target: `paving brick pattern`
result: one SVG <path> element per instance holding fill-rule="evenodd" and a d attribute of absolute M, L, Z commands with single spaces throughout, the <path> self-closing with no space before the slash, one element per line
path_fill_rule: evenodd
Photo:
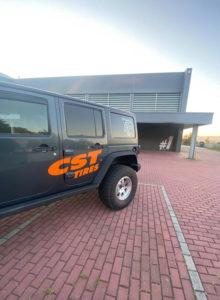
<path fill-rule="evenodd" d="M 144 166 L 139 175 L 144 182 L 162 184 L 164 185 L 180 225 L 206 292 L 209 299 L 220 299 L 220 152 L 203 149 L 197 149 L 196 160 L 189 160 L 186 153 L 175 154 L 173 153 L 154 153 L 146 152 L 141 154 L 140 160 Z M 184 148 L 184 153 L 188 150 Z"/>
<path fill-rule="evenodd" d="M 25 222 L 32 217 L 41 211 L 45 208 L 43 205 L 42 207 L 36 208 L 26 211 L 22 212 L 22 213 L 7 217 L 0 219 L 0 238 L 2 237 L 13 230 L 14 229 Z"/>
<path fill-rule="evenodd" d="M 105 207 L 100 201 L 96 191 L 73 197 L 59 202 L 0 247 L 0 299 L 99 299 L 142 299 L 195 299 L 189 277 L 162 192 L 159 187 L 139 185 L 135 198 L 131 205 L 122 211 L 114 212 Z M 220 153 L 210 151 L 197 154 L 201 160 L 192 161 L 185 158 L 186 154 L 142 152 L 140 156 L 142 168 L 139 174 L 139 182 L 162 184 L 164 185 L 185 237 L 209 299 L 220 299 L 220 165 Z M 7 233 L 6 226 L 16 219 L 17 225 L 27 220 L 23 213 L 0 221 L 0 235 Z M 8 231 L 15 229 L 10 224 Z"/>

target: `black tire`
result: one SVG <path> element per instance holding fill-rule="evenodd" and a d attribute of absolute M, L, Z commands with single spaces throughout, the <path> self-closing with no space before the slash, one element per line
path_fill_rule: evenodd
<path fill-rule="evenodd" d="M 136 171 L 134 170 L 130 167 L 123 165 L 115 165 L 110 168 L 99 188 L 99 195 L 101 200 L 105 205 L 114 210 L 118 210 L 122 209 L 128 205 L 131 202 L 135 195 L 137 187 L 137 178 Z M 117 185 L 122 178 L 126 178 L 129 177 L 128 181 L 131 186 L 131 190 L 129 195 L 123 200 L 120 200 L 118 197 L 122 196 L 120 194 L 116 195 L 116 189 Z M 132 182 L 132 186 L 130 183 L 131 182 Z M 126 185 L 125 188 L 126 190 Z"/>

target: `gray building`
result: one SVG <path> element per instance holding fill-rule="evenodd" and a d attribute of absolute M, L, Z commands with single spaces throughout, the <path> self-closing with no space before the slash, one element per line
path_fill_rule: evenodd
<path fill-rule="evenodd" d="M 38 88 L 67 95 L 89 101 L 99 103 L 124 110 L 131 111 L 135 113 L 138 125 L 139 142 L 142 149 L 153 150 L 180 151 L 183 129 L 193 127 L 193 133 L 190 154 L 192 158 L 194 154 L 194 149 L 198 126 L 210 124 L 212 121 L 213 113 L 198 113 L 200 112 L 190 113 L 186 112 L 187 102 L 192 70 L 188 68 L 185 72 L 141 74 L 107 75 L 81 76 L 19 79 L 14 80 L 19 84 Z"/>

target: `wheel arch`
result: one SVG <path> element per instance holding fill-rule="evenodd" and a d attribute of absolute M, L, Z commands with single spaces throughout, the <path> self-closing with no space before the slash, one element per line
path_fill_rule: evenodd
<path fill-rule="evenodd" d="M 137 173 L 138 169 L 138 164 L 136 155 L 124 155 L 126 156 L 121 156 L 117 157 L 112 161 L 111 165 L 121 164 L 124 165 L 129 166 L 135 170 Z"/>
<path fill-rule="evenodd" d="M 137 159 L 137 155 L 129 151 L 123 151 L 121 152 L 113 153 L 108 156 L 103 162 L 103 164 L 100 169 L 100 171 L 97 175 L 95 179 L 95 183 L 98 187 L 108 172 L 109 168 L 114 165 L 119 165 L 119 164 L 128 166 L 135 170 L 136 172 L 140 169 L 140 165 L 138 163 Z"/>

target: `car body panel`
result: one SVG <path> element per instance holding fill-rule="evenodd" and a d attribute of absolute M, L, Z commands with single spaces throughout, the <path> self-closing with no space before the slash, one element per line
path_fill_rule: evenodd
<path fill-rule="evenodd" d="M 36 121 L 39 116 L 39 124 L 45 115 L 45 107 L 47 107 L 48 128 L 45 132 L 38 131 L 35 135 L 30 131 L 14 125 L 17 121 L 12 118 L 23 119 L 23 110 L 20 117 L 0 112 L 0 121 L 2 117 L 2 126 L 8 125 L 11 131 L 6 133 L 0 129 L 0 188 L 1 192 L 0 205 L 0 216 L 4 215 L 60 199 L 65 195 L 70 195 L 98 187 L 107 173 L 110 166 L 117 163 L 126 164 L 138 171 L 139 167 L 137 162 L 138 146 L 137 126 L 134 114 L 92 103 L 57 94 L 21 86 L 15 84 L 0 82 L 0 103 L 4 110 L 4 103 L 15 104 L 24 105 L 24 110 L 31 105 L 33 118 L 27 122 L 27 127 L 35 121 L 34 128 L 40 126 Z M 88 120 L 81 118 L 80 108 L 93 112 L 94 120 L 95 134 L 88 136 L 73 136 L 68 133 L 68 124 L 75 121 L 69 110 L 76 112 L 78 108 L 80 117 L 75 114 L 84 129 Z M 120 125 L 127 130 L 125 136 L 120 135 Z M 111 123 L 117 114 L 119 125 Z M 70 130 L 75 130 L 74 126 L 70 125 Z M 40 106 L 42 114 L 37 112 Z M 134 128 L 130 128 L 133 121 Z M 14 113 L 15 107 L 11 109 Z"/>

